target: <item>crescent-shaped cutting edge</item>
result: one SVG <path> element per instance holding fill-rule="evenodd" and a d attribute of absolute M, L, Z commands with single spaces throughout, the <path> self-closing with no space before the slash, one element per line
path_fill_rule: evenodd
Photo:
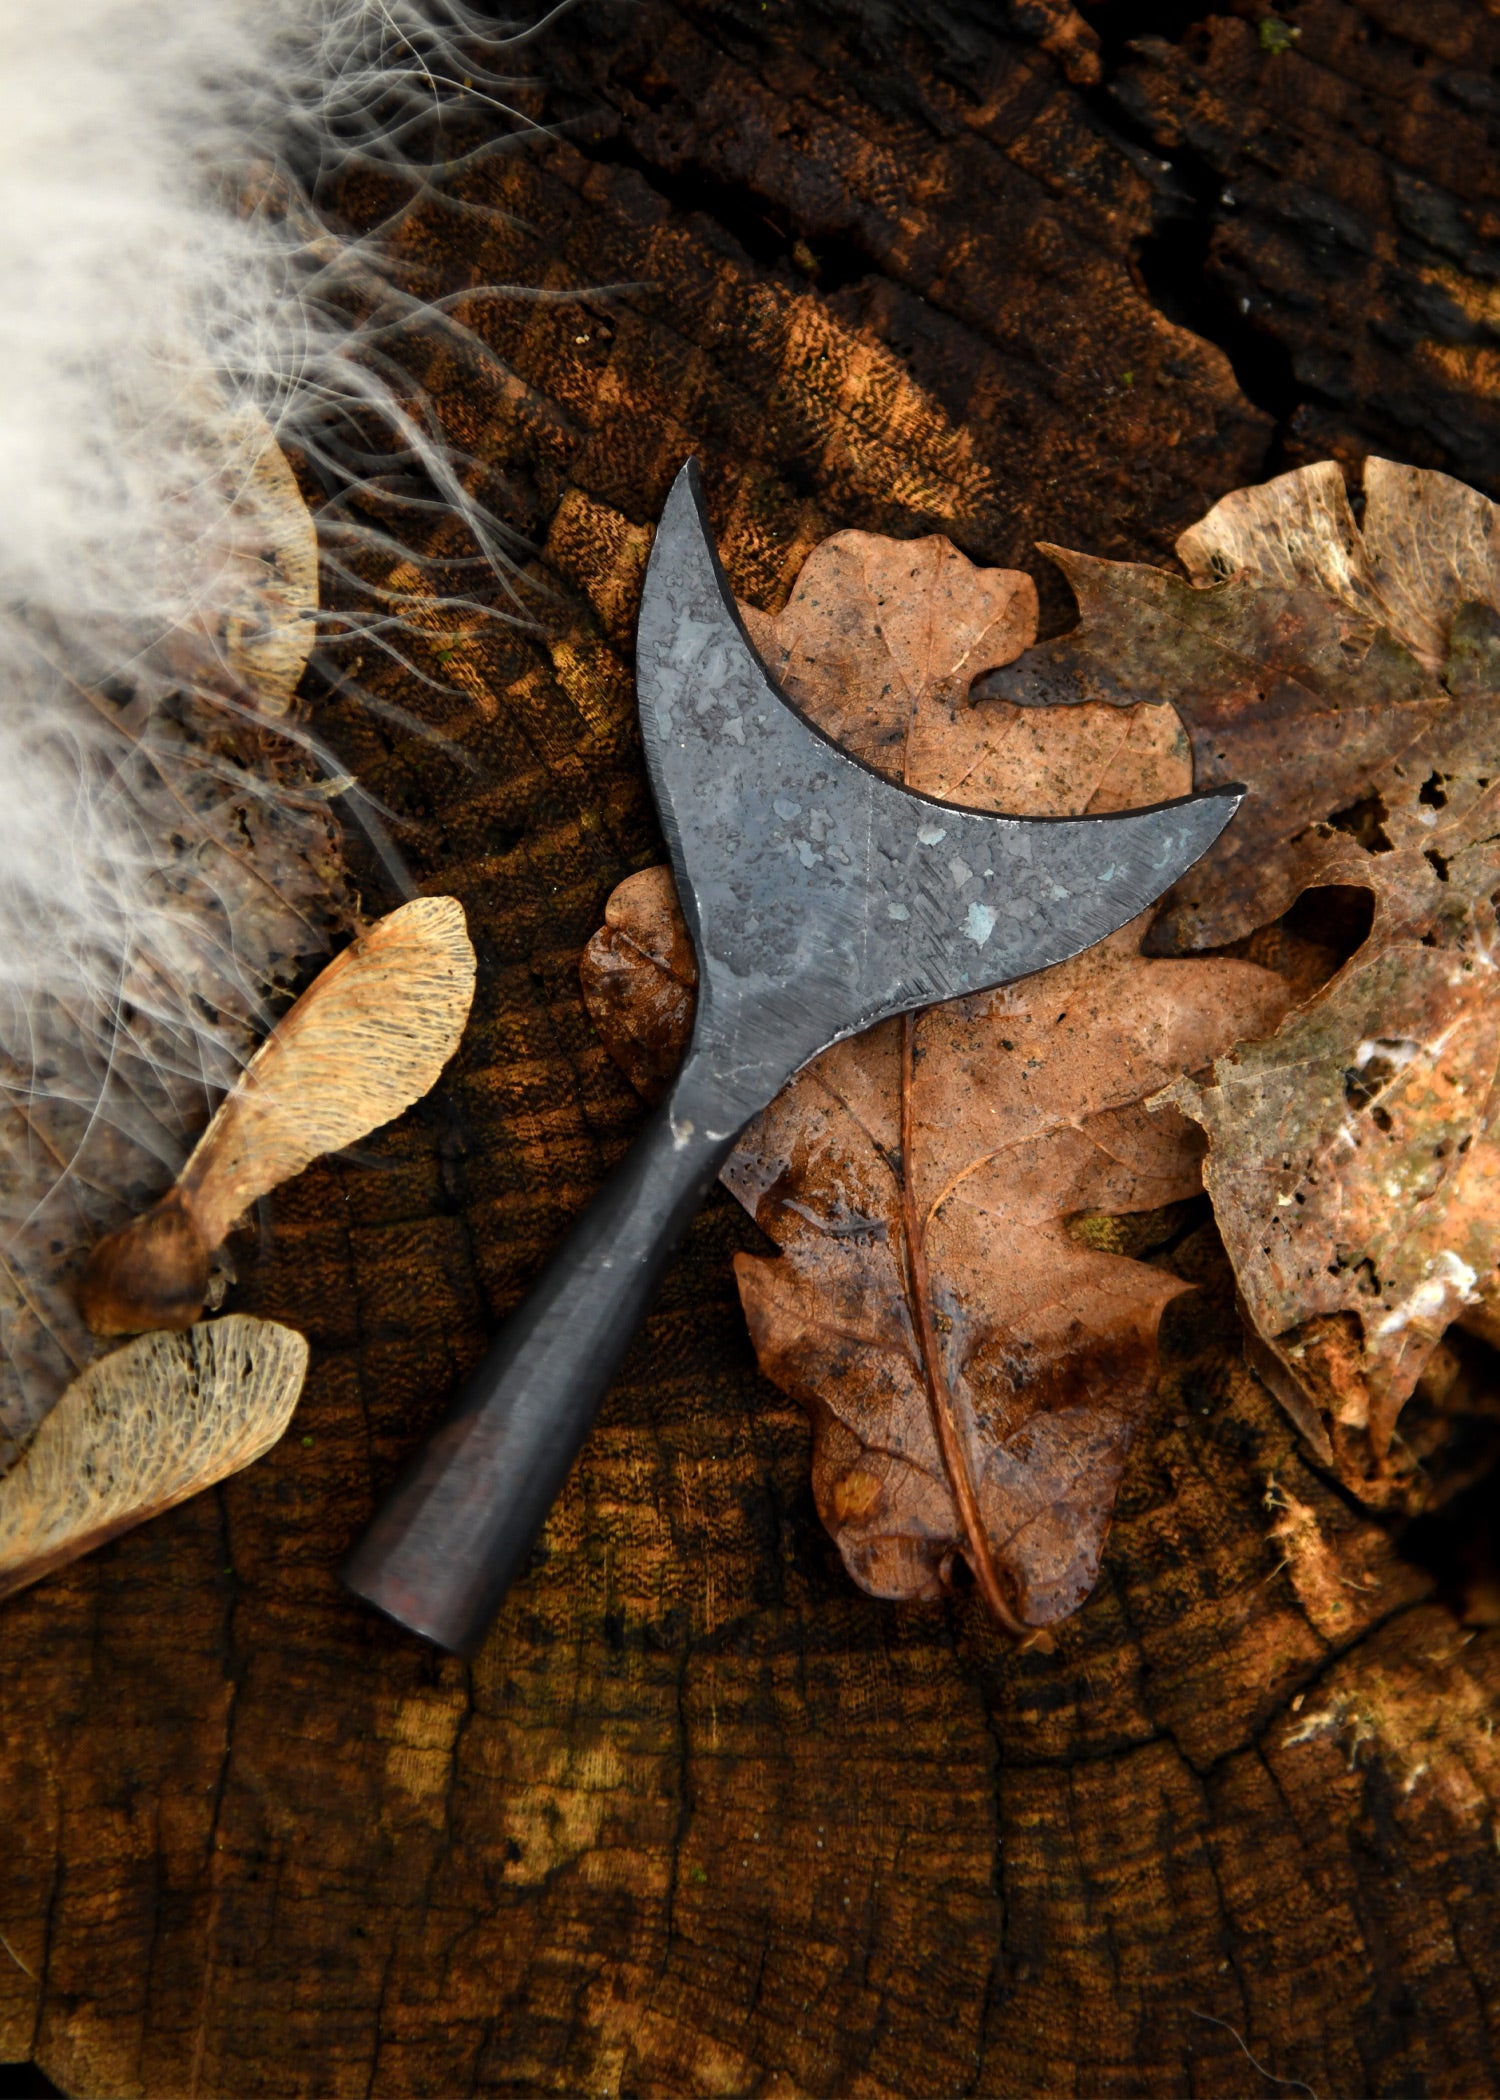
<path fill-rule="evenodd" d="M 638 630 L 642 635 L 668 618 L 680 639 L 692 632 L 692 654 L 702 659 L 708 635 L 724 676 L 733 671 L 752 678 L 761 691 L 841 763 L 879 782 L 881 787 L 938 811 L 995 819 L 1009 814 L 944 800 L 891 779 L 836 742 L 784 691 L 751 642 L 721 561 L 707 511 L 698 462 L 690 457 L 676 475 L 661 512 L 644 582 Z M 1171 873 L 1165 873 L 1152 895 L 1161 896 L 1204 853 L 1231 820 L 1248 790 L 1243 784 L 1231 783 L 1154 803 L 1088 816 L 1026 816 L 1013 820 L 1039 827 L 1138 828 L 1141 817 L 1195 807 L 1211 820 Z M 640 718 L 648 768 L 684 904 L 692 921 L 690 869 L 683 845 L 681 815 L 675 805 L 665 752 L 652 711 L 642 704 Z"/>

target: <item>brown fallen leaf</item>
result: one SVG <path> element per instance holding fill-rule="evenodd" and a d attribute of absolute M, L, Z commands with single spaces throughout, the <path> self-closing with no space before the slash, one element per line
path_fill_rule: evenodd
<path fill-rule="evenodd" d="M 667 867 L 652 867 L 619 883 L 605 905 L 605 925 L 590 941 L 580 964 L 585 998 L 592 1017 L 611 1054 L 639 1093 L 653 1104 L 663 1096 L 685 1052 L 693 1021 L 697 974 L 691 939 L 677 905 L 672 875 Z"/>
<path fill-rule="evenodd" d="M 1369 795 L 1361 824 L 1315 829 L 1284 864 L 1289 879 L 1363 887 L 1374 895 L 1374 919 L 1362 947 L 1268 1040 L 1239 1046 L 1204 1088 L 1183 1081 L 1167 1097 L 1201 1122 L 1211 1137 L 1206 1179 L 1257 1342 L 1251 1355 L 1319 1454 L 1367 1499 L 1416 1506 L 1425 1490 L 1411 1460 L 1391 1446 L 1397 1419 L 1450 1323 L 1458 1322 L 1500 1342 L 1500 1152 L 1490 1132 L 1500 1101 L 1500 1009 L 1495 895 L 1500 883 L 1500 720 L 1496 707 L 1500 605 L 1500 510 L 1444 476 L 1369 462 L 1363 535 L 1334 500 L 1319 505 L 1313 469 L 1224 500 L 1183 542 L 1195 563 L 1232 564 L 1242 581 L 1269 577 L 1274 594 L 1307 577 L 1374 611 L 1447 686 L 1418 731 L 1393 723 L 1390 751 L 1362 775 Z"/>
<path fill-rule="evenodd" d="M 1048 546 L 1079 598 L 1080 625 L 984 682 L 983 692 L 1037 708 L 1090 700 L 1124 707 L 1147 698 L 1175 703 L 1190 732 L 1199 787 L 1240 780 L 1251 790 L 1233 825 L 1172 891 L 1150 942 L 1154 951 L 1179 953 L 1230 943 L 1275 919 L 1317 871 L 1316 828 L 1379 839 L 1379 801 L 1395 769 L 1421 764 L 1429 736 L 1447 737 L 1453 699 L 1492 689 L 1500 655 L 1500 623 L 1472 616 L 1471 601 L 1494 602 L 1493 506 L 1449 477 L 1371 459 L 1366 465 L 1364 525 L 1356 526 L 1338 466 L 1329 461 L 1228 496 L 1176 545 L 1190 581 L 1148 566 L 1110 562 Z"/>
<path fill-rule="evenodd" d="M 42 1424 L 20 1462 L 0 1482 L 0 1599 L 253 1462 L 283 1435 L 302 1389 L 309 1349 L 301 1334 L 279 1325 L 236 1314 L 179 1334 L 147 1334 L 94 1363 L 71 1383 Z"/>
<path fill-rule="evenodd" d="M 374 923 L 325 968 L 263 1043 L 217 1111 L 173 1187 L 150 1211 L 98 1244 L 86 1269 L 80 1299 L 91 1330 L 104 1334 L 189 1327 L 200 1313 L 209 1283 L 209 1257 L 250 1205 L 323 1154 L 348 1145 L 387 1122 L 428 1091 L 457 1046 L 472 1000 L 475 964 L 461 905 L 450 897 L 421 897 Z"/>
<path fill-rule="evenodd" d="M 1169 1097 L 1210 1133 L 1206 1178 L 1248 1315 L 1271 1356 L 1270 1379 L 1317 1450 L 1336 1458 L 1345 1481 L 1376 1500 L 1409 1494 L 1416 1485 L 1389 1464 L 1394 1426 L 1445 1329 L 1455 1321 L 1500 1342 L 1500 1149 L 1490 1131 L 1500 1110 L 1500 998 L 1494 894 L 1500 882 L 1500 784 L 1451 822 L 1419 801 L 1425 779 L 1410 779 L 1406 796 L 1384 809 L 1391 847 L 1356 864 L 1352 845 L 1340 855 L 1345 880 L 1361 877 L 1377 896 L 1371 933 L 1354 957 L 1268 1040 L 1242 1044 L 1202 1089 L 1183 1081 Z M 1500 773 L 1500 739 L 1491 728 L 1489 745 Z"/>
<path fill-rule="evenodd" d="M 744 1135 L 722 1178 L 783 1251 L 775 1258 L 738 1257 L 740 1291 L 762 1367 L 811 1414 L 817 1505 L 857 1582 L 881 1597 L 936 1598 L 963 1557 L 997 1617 L 1017 1632 L 1056 1623 L 1092 1588 L 1125 1456 L 1154 1379 L 1161 1308 L 1184 1287 L 1174 1275 L 1084 1244 L 1067 1230 L 1071 1214 L 1157 1209 L 1199 1188 L 1199 1146 L 1188 1124 L 1159 1124 L 1140 1105 L 1162 1076 L 1204 1066 L 1220 1048 L 1279 1017 L 1286 1000 L 1280 980 L 1244 961 L 1152 962 L 1138 954 L 1143 921 L 1084 956 L 1008 989 L 884 1025 L 817 1058 Z M 943 540 L 901 544 L 844 533 L 815 550 L 780 618 L 746 612 L 747 626 L 771 668 L 818 725 L 888 773 L 936 795 L 1036 815 L 1112 809 L 1185 792 L 1192 784 L 1186 741 L 1170 707 L 1078 707 L 1041 716 L 1001 702 L 969 704 L 969 681 L 1030 639 L 1035 605 L 1024 578 L 974 570 Z M 622 884 L 584 961 L 585 994 L 608 1045 L 651 1088 L 669 1073 L 691 1017 L 692 959 L 665 870 Z"/>

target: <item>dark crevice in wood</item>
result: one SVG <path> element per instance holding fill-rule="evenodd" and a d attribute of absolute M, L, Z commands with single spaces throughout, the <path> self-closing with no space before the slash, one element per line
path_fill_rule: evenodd
<path fill-rule="evenodd" d="M 748 187 L 729 184 L 698 167 L 664 168 L 616 133 L 576 143 L 594 162 L 631 169 L 684 218 L 705 218 L 749 260 L 801 286 L 814 285 L 820 294 L 829 295 L 881 271 L 879 262 L 853 240 L 824 233 L 808 234 L 784 206 Z"/>
<path fill-rule="evenodd" d="M 1180 149 L 1172 155 L 1170 184 L 1164 177 L 1159 193 L 1153 232 L 1137 247 L 1136 260 L 1142 285 L 1164 318 L 1214 343 L 1226 355 L 1244 396 L 1275 419 L 1277 431 L 1268 450 L 1267 472 L 1279 469 L 1284 429 L 1299 406 L 1317 396 L 1296 380 L 1292 355 L 1284 341 L 1245 314 L 1210 265 L 1214 234 L 1224 215 L 1223 186 L 1204 158 Z M 1131 128 L 1119 110 L 1115 120 L 1128 137 Z"/>
<path fill-rule="evenodd" d="M 1440 1599 L 1465 1623 L 1475 1626 L 1500 1625 L 1500 1366 L 1500 1353 L 1478 1338 L 1451 1327 L 1444 1344 L 1458 1355 L 1464 1381 L 1479 1402 L 1472 1412 L 1449 1421 L 1434 1460 L 1441 1466 L 1437 1483 L 1468 1480 L 1399 1530 L 1396 1543 L 1403 1557 L 1433 1577 Z"/>
<path fill-rule="evenodd" d="M 1214 9 L 1191 0 L 1139 0 L 1098 10 L 1104 74 L 1100 84 L 1083 95 L 1097 121 L 1108 132 L 1142 152 L 1156 193 L 1152 232 L 1136 246 L 1135 264 L 1142 287 L 1166 319 L 1215 344 L 1227 357 L 1244 397 L 1272 417 L 1276 426 L 1267 448 L 1263 471 L 1270 476 L 1285 466 L 1286 430 L 1297 409 L 1315 395 L 1297 381 L 1291 349 L 1273 330 L 1256 323 L 1211 267 L 1214 234 L 1233 205 L 1233 195 L 1205 155 L 1179 142 L 1167 148 L 1136 106 L 1123 73 L 1139 40 L 1151 37 L 1179 45 Z"/>
<path fill-rule="evenodd" d="M 62 2100 L 61 2091 L 34 2062 L 0 2063 L 0 2100 Z"/>
<path fill-rule="evenodd" d="M 1117 64 L 1132 43 L 1147 36 L 1178 44 L 1210 15 L 1225 11 L 1221 0 L 1217 6 L 1213 0 L 1109 0 L 1092 9 L 1087 19 L 1099 38 L 1101 55 L 1107 71 L 1112 64 Z"/>
<path fill-rule="evenodd" d="M 1263 467 L 1268 477 L 1326 451 L 1366 452 L 1453 472 L 1493 495 L 1500 484 L 1500 446 L 1490 417 L 1472 402 L 1412 383 L 1402 363 L 1429 342 L 1480 345 L 1494 335 L 1434 288 L 1433 275 L 1455 265 L 1480 282 L 1494 277 L 1496 262 L 1489 222 L 1424 173 L 1394 129 L 1377 150 L 1390 156 L 1398 226 L 1397 255 L 1380 263 L 1364 302 L 1355 296 L 1349 324 L 1341 328 L 1328 296 L 1371 272 L 1375 251 L 1369 226 L 1340 198 L 1326 122 L 1309 113 L 1305 127 L 1282 111 L 1261 129 L 1234 136 L 1234 121 L 1256 98 L 1216 73 L 1213 29 L 1251 10 L 1200 5 L 1191 0 L 1124 0 L 1089 12 L 1102 46 L 1103 79 L 1082 95 L 1097 122 L 1135 152 L 1156 193 L 1153 230 L 1135 249 L 1139 282 L 1164 316 L 1222 349 L 1246 398 L 1276 419 Z M 1291 0 L 1247 23 L 1266 64 L 1297 65 L 1305 9 Z M 1487 76 L 1458 69 L 1433 75 L 1430 90 L 1470 116 L 1493 113 L 1496 90 Z M 1428 65 L 1430 51 L 1367 17 L 1360 40 L 1368 53 L 1387 52 L 1415 73 Z M 1270 296 L 1247 268 L 1244 255 L 1281 250 Z M 1354 96 L 1350 153 L 1369 152 L 1371 119 Z M 1160 122 L 1160 77 L 1170 73 L 1181 99 L 1170 126 Z M 1385 385 L 1356 379 L 1361 361 L 1384 366 Z M 1313 159 L 1323 164 L 1298 181 L 1280 172 Z M 1192 112 L 1199 93 L 1212 107 L 1211 119 Z M 1264 36 L 1267 21 L 1288 40 L 1273 46 Z M 1156 104 L 1146 82 L 1158 76 Z"/>

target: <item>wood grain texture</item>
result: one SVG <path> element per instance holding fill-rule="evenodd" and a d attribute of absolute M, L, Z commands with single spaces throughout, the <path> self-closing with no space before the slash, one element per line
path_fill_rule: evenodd
<path fill-rule="evenodd" d="M 1212 500 L 1292 456 L 1300 431 L 1246 401 L 1223 352 L 1162 318 L 1136 269 L 1162 227 L 1161 150 L 1115 126 L 1113 88 L 1149 70 L 1164 123 L 1196 105 L 1188 43 L 1111 54 L 1102 88 L 1080 87 L 988 6 L 668 5 L 582 7 L 537 54 L 569 133 L 469 172 L 467 211 L 424 204 L 402 235 L 418 285 L 628 285 L 607 299 L 470 303 L 499 367 L 439 342 L 417 364 L 498 509 L 535 544 L 547 636 L 489 634 L 383 690 L 443 733 L 440 743 L 325 695 L 319 722 L 396 816 L 420 882 L 464 901 L 481 963 L 474 1025 L 435 1094 L 351 1162 L 325 1159 L 277 1195 L 232 1305 L 306 1329 L 314 1363 L 295 1432 L 257 1466 L 6 1605 L 0 1638 L 0 2056 L 33 2057 L 76 2096 L 751 2095 L 1241 2095 L 1259 2086 L 1236 2037 L 1273 2073 L 1333 2094 L 1495 2090 L 1497 1773 L 1484 1731 L 1500 1686 L 1500 1640 L 1467 1634 L 1304 1463 L 1275 1404 L 1236 1359 L 1227 1268 L 1205 1229 L 1172 1257 L 1203 1288 L 1167 1311 L 1164 1385 L 1128 1470 L 1098 1593 L 1047 1654 L 1013 1652 L 972 1600 L 903 1610 L 855 1594 L 815 1518 L 801 1414 L 754 1373 L 729 1267 L 754 1230 L 722 1199 L 700 1219 L 519 1588 L 473 1668 L 427 1654 L 349 1603 L 334 1570 L 400 1460 L 641 1116 L 584 1019 L 576 961 L 619 877 L 660 857 L 636 746 L 626 649 L 652 517 L 684 453 L 699 450 L 732 583 L 774 610 L 811 545 L 836 527 L 949 535 L 975 561 L 1033 568 L 1033 538 L 1157 560 Z M 1443 10 L 1426 0 L 1309 0 L 1298 19 L 1329 29 L 1317 79 L 1381 115 L 1367 210 L 1396 246 L 1398 176 L 1455 197 L 1439 71 L 1487 72 L 1497 32 L 1479 8 L 1449 10 L 1460 56 L 1417 63 Z M 1254 126 L 1290 294 L 1266 323 L 1291 360 L 1322 340 L 1320 249 L 1298 213 L 1304 153 L 1339 171 L 1348 147 L 1258 58 L 1234 75 L 1236 122 Z M 1433 464 L 1468 473 L 1466 426 L 1432 426 Z M 1376 273 L 1350 326 L 1372 333 L 1397 296 Z M 1490 397 L 1466 382 L 1464 415 L 1491 430 Z M 390 201 L 372 187 L 345 200 L 357 219 Z"/>

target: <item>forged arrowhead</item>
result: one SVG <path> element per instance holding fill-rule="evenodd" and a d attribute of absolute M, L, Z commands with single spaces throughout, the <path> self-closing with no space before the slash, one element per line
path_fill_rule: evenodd
<path fill-rule="evenodd" d="M 693 1043 L 666 1099 L 461 1392 L 450 1418 L 420 1453 L 344 1570 L 351 1587 L 397 1620 L 459 1653 L 472 1654 L 554 1500 L 675 1245 L 723 1166 L 739 1130 L 821 1048 L 890 1014 L 1010 980 L 1065 958 L 1125 922 L 1169 885 L 1219 832 L 1239 800 L 1233 791 L 1109 817 L 1035 821 L 966 810 L 896 787 L 832 745 L 780 693 L 745 636 L 717 560 L 691 466 L 672 487 L 652 550 L 638 626 L 638 695 L 650 771 L 700 969 Z"/>
<path fill-rule="evenodd" d="M 1139 810 L 1083 818 L 1019 818 L 966 809 L 897 786 L 830 742 L 781 692 L 746 637 L 713 544 L 694 463 L 679 473 L 663 511 L 649 563 L 638 627 L 636 680 L 648 766 L 701 976 L 693 1061 L 706 1061 L 726 1103 L 755 1113 L 806 1060 L 831 1043 L 894 1013 L 1009 982 L 1067 958 L 1112 932 L 1161 896 L 1216 838 L 1238 806 L 1243 790 L 1228 787 Z"/>

